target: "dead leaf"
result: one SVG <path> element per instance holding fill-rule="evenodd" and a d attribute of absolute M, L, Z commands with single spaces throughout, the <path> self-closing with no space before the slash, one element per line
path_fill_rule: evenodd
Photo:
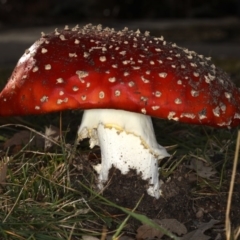
<path fill-rule="evenodd" d="M 212 167 L 207 165 L 207 164 L 200 160 L 194 158 L 194 159 L 191 160 L 190 165 L 186 165 L 186 167 L 191 169 L 195 171 L 196 171 L 197 175 L 203 178 L 209 179 L 211 177 L 216 174 L 216 172 Z"/>
<path fill-rule="evenodd" d="M 43 137 L 30 131 L 26 130 L 22 130 L 13 135 L 13 136 L 4 143 L 4 149 L 9 148 L 14 146 L 17 147 L 21 147 L 27 145 L 32 148 L 33 147 L 35 147 L 39 149 L 43 149 L 43 144 L 44 142 Z"/>
<path fill-rule="evenodd" d="M 157 220 L 157 223 L 166 229 L 167 229 L 171 232 L 176 234 L 180 236 L 181 235 L 183 235 L 187 233 L 187 229 L 184 224 L 180 223 L 178 220 L 174 219 L 164 219 L 160 220 Z"/>
<path fill-rule="evenodd" d="M 49 127 L 45 127 L 45 136 L 57 142 L 58 140 L 59 142 L 60 136 L 60 129 L 54 126 L 50 125 Z M 44 147 L 45 151 L 51 148 L 54 144 L 53 142 L 46 138 L 45 137 L 45 142 Z"/>
<path fill-rule="evenodd" d="M 154 219 L 153 222 L 155 222 L 155 223 L 169 231 L 178 235 L 182 235 L 187 233 L 187 230 L 185 226 L 177 220 L 175 219 L 164 219 L 158 220 L 160 219 Z M 150 239 L 154 238 L 161 239 L 164 234 L 163 232 L 159 230 L 146 224 L 144 224 L 137 229 L 137 234 L 136 238 L 139 239 Z"/>
<path fill-rule="evenodd" d="M 200 224 L 198 228 L 198 229 L 195 230 L 188 233 L 181 238 L 179 239 L 184 240 L 207 240 L 212 238 L 204 234 L 205 231 L 212 228 L 215 224 L 219 223 L 219 221 L 217 220 L 211 219 L 209 222 Z"/>
<path fill-rule="evenodd" d="M 164 234 L 161 231 L 146 224 L 144 224 L 140 226 L 137 230 L 136 240 L 137 239 L 151 239 L 156 238 L 160 239 Z M 153 220 L 153 222 L 156 222 L 156 220 Z"/>

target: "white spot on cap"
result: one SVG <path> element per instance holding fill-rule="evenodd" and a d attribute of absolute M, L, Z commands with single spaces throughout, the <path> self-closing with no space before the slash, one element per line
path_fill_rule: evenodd
<path fill-rule="evenodd" d="M 140 66 L 132 66 L 133 70 L 136 70 L 140 69 Z"/>
<path fill-rule="evenodd" d="M 210 78 L 208 76 L 204 76 L 205 80 L 205 82 L 209 84 L 210 82 Z"/>
<path fill-rule="evenodd" d="M 161 107 L 159 106 L 152 106 L 152 108 L 154 111 L 159 109 Z"/>
<path fill-rule="evenodd" d="M 149 31 L 145 31 L 144 34 L 145 36 L 149 36 L 150 34 L 150 32 Z"/>
<path fill-rule="evenodd" d="M 74 92 L 78 91 L 79 89 L 79 88 L 75 86 L 72 88 Z"/>
<path fill-rule="evenodd" d="M 48 52 L 49 51 L 45 48 L 42 48 L 41 51 L 42 54 L 44 54 Z"/>
<path fill-rule="evenodd" d="M 193 67 L 197 67 L 197 64 L 191 62 L 190 65 Z"/>
<path fill-rule="evenodd" d="M 176 98 L 174 102 L 177 104 L 182 104 L 182 103 L 181 99 L 177 98 Z"/>
<path fill-rule="evenodd" d="M 209 72 L 208 75 L 208 76 L 211 81 L 215 79 L 215 76 L 210 74 Z"/>
<path fill-rule="evenodd" d="M 59 37 L 62 41 L 65 41 L 66 40 L 65 36 L 61 34 Z"/>
<path fill-rule="evenodd" d="M 90 54 L 88 52 L 84 52 L 83 56 L 85 57 L 83 58 L 88 58 Z"/>
<path fill-rule="evenodd" d="M 141 78 L 144 83 L 149 83 L 150 81 L 142 76 Z"/>
<path fill-rule="evenodd" d="M 77 72 L 76 70 L 76 75 L 77 73 L 79 79 L 82 83 L 86 82 L 82 79 L 85 78 L 90 74 L 88 72 L 79 70 Z"/>
<path fill-rule="evenodd" d="M 167 118 L 170 120 L 174 120 L 177 121 L 180 119 L 178 117 L 174 117 L 176 114 L 176 112 L 172 111 L 170 111 Z"/>
<path fill-rule="evenodd" d="M 224 113 L 226 110 L 226 105 L 222 103 L 220 103 L 220 108 Z"/>
<path fill-rule="evenodd" d="M 193 74 L 195 77 L 199 77 L 199 73 L 195 72 L 193 72 Z"/>
<path fill-rule="evenodd" d="M 46 64 L 48 65 L 45 65 L 45 70 L 50 70 L 51 69 L 51 65 L 50 64 Z"/>
<path fill-rule="evenodd" d="M 228 99 L 230 99 L 232 96 L 232 94 L 228 92 L 224 92 L 225 97 Z"/>
<path fill-rule="evenodd" d="M 125 76 L 125 77 L 130 75 L 129 72 L 125 72 L 124 71 L 123 76 Z"/>
<path fill-rule="evenodd" d="M 156 63 L 154 61 L 150 61 L 150 65 L 154 65 Z"/>
<path fill-rule="evenodd" d="M 182 80 L 178 80 L 177 83 L 178 85 L 182 85 Z"/>
<path fill-rule="evenodd" d="M 37 72 L 39 68 L 36 66 L 35 66 L 32 71 L 33 72 Z"/>
<path fill-rule="evenodd" d="M 128 83 L 129 87 L 132 87 L 136 84 L 132 81 L 131 81 Z"/>
<path fill-rule="evenodd" d="M 86 99 L 86 95 L 82 95 L 81 98 L 84 102 Z"/>
<path fill-rule="evenodd" d="M 59 33 L 57 28 L 55 28 L 55 35 L 59 35 L 61 33 Z"/>
<path fill-rule="evenodd" d="M 165 72 L 161 72 L 160 74 L 159 72 L 159 77 L 164 78 L 168 77 L 167 76 L 167 73 Z"/>
<path fill-rule="evenodd" d="M 146 114 L 147 112 L 145 108 L 142 108 L 141 111 L 143 114 Z"/>
<path fill-rule="evenodd" d="M 35 106 L 35 110 L 40 110 L 40 106 Z"/>
<path fill-rule="evenodd" d="M 198 115 L 200 120 L 207 118 L 206 114 L 206 110 L 204 108 Z"/>
<path fill-rule="evenodd" d="M 47 102 L 48 100 L 48 96 L 44 96 L 39 100 L 42 102 Z"/>
<path fill-rule="evenodd" d="M 188 118 L 193 119 L 197 116 L 195 114 L 189 113 L 183 113 L 179 116 L 182 118 L 185 117 Z"/>
<path fill-rule="evenodd" d="M 240 119 L 240 114 L 239 113 L 235 113 L 234 115 L 234 119 Z"/>
<path fill-rule="evenodd" d="M 186 66 L 182 64 L 181 63 L 181 68 L 184 69 L 186 68 Z"/>
<path fill-rule="evenodd" d="M 60 96 L 64 95 L 64 91 L 60 91 L 59 94 Z"/>
<path fill-rule="evenodd" d="M 117 96 L 117 97 L 121 95 L 121 92 L 118 90 L 115 91 L 115 96 Z"/>
<path fill-rule="evenodd" d="M 217 125 L 221 127 L 223 126 L 227 126 L 231 125 L 232 120 L 231 122 L 231 120 L 227 122 L 218 123 Z"/>
<path fill-rule="evenodd" d="M 73 30 L 71 31 L 77 31 L 79 29 L 79 25 L 77 25 L 71 29 Z"/>
<path fill-rule="evenodd" d="M 125 60 L 121 62 L 124 64 L 122 65 L 126 65 L 130 63 L 130 61 L 129 60 Z"/>
<path fill-rule="evenodd" d="M 170 57 L 165 58 L 168 60 L 174 60 Z"/>
<path fill-rule="evenodd" d="M 156 53 L 157 52 L 161 52 L 162 50 L 159 48 L 155 48 Z"/>
<path fill-rule="evenodd" d="M 79 44 L 81 42 L 77 39 L 75 39 L 74 43 L 77 44 Z"/>
<path fill-rule="evenodd" d="M 100 56 L 99 60 L 102 62 L 105 62 L 106 61 L 106 57 L 104 56 Z"/>
<path fill-rule="evenodd" d="M 61 83 L 65 83 L 64 82 L 63 78 L 58 78 L 56 81 L 57 84 Z"/>
<path fill-rule="evenodd" d="M 59 34 L 57 27 L 55 30 L 55 35 L 59 35 L 60 33 Z"/>
<path fill-rule="evenodd" d="M 140 99 L 142 100 L 140 101 L 147 102 L 148 100 L 148 98 L 143 96 L 142 95 Z"/>
<path fill-rule="evenodd" d="M 194 89 L 191 90 L 191 94 L 194 98 L 195 97 L 199 96 L 199 91 L 193 90 Z"/>
<path fill-rule="evenodd" d="M 69 53 L 69 57 L 77 57 L 77 54 L 75 53 Z"/>
<path fill-rule="evenodd" d="M 114 68 L 118 68 L 118 65 L 117 64 L 113 64 L 112 67 Z"/>
<path fill-rule="evenodd" d="M 220 115 L 220 108 L 218 106 L 212 110 L 214 115 L 214 116 L 219 117 Z"/>
<path fill-rule="evenodd" d="M 118 53 L 122 55 L 124 56 L 126 53 L 126 51 L 122 51 Z"/>
<path fill-rule="evenodd" d="M 116 81 L 116 78 L 114 77 L 112 77 L 108 79 L 109 82 L 113 82 L 112 83 Z"/>
<path fill-rule="evenodd" d="M 58 106 L 59 105 L 63 103 L 67 103 L 68 102 L 68 98 L 63 98 L 65 99 L 58 99 L 57 102 Z"/>
<path fill-rule="evenodd" d="M 159 91 L 155 91 L 154 95 L 157 97 L 159 97 L 163 94 Z"/>
<path fill-rule="evenodd" d="M 102 91 L 100 91 L 99 94 L 99 98 L 102 99 L 105 97 L 105 93 Z"/>

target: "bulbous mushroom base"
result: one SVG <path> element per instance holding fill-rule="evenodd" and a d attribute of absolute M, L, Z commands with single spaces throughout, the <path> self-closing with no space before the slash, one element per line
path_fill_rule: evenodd
<path fill-rule="evenodd" d="M 158 176 L 158 159 L 159 159 L 169 156 L 164 147 L 157 144 L 153 130 L 151 119 L 150 117 L 136 113 L 132 113 L 120 110 L 87 110 L 84 114 L 82 122 L 78 132 L 79 140 L 90 137 L 90 148 L 94 147 L 95 145 L 99 145 L 101 149 L 102 163 L 93 167 L 99 175 L 98 179 L 99 181 L 98 186 L 101 190 L 109 178 L 109 171 L 113 166 L 121 171 L 122 174 L 127 174 L 130 169 L 134 169 L 144 180 L 148 180 L 149 184 L 147 190 L 148 194 L 156 198 L 160 197 L 159 181 Z"/>

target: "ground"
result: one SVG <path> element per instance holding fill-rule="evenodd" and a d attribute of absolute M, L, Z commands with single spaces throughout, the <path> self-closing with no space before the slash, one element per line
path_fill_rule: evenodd
<path fill-rule="evenodd" d="M 194 171 L 188 168 L 188 161 L 183 162 L 167 177 L 160 177 L 162 196 L 158 199 L 152 198 L 146 192 L 147 181 L 142 180 L 141 176 L 137 175 L 135 171 L 131 171 L 126 175 L 122 175 L 119 170 L 112 168 L 110 172 L 109 181 L 102 195 L 109 200 L 119 205 L 129 209 L 133 209 L 141 198 L 140 203 L 135 211 L 152 219 L 176 219 L 187 227 L 188 233 L 197 229 L 202 223 L 206 223 L 214 219 L 218 222 L 210 229 L 205 234 L 213 239 L 225 239 L 225 235 L 224 226 L 227 200 L 229 183 L 231 178 L 231 163 L 227 163 L 227 167 L 224 170 L 224 182 L 218 190 L 220 179 L 220 171 L 218 172 L 211 179 L 205 179 L 201 177 Z M 91 165 L 100 162 L 99 150 L 96 150 L 79 159 L 75 159 L 74 166 L 80 165 L 83 167 L 81 171 L 83 175 L 77 177 L 77 180 L 82 181 L 86 178 L 85 171 L 89 174 L 89 170 L 92 169 Z M 239 208 L 240 198 L 239 194 L 240 186 L 240 176 L 238 172 L 236 178 L 235 189 L 232 202 L 232 226 L 236 228 L 240 222 L 240 206 Z M 133 237 L 137 229 L 142 224 L 134 219 L 130 219 L 124 231 L 130 233 Z M 219 170 L 224 166 L 220 164 L 224 164 L 223 155 L 216 155 L 212 158 L 215 162 Z M 121 211 L 116 209 L 107 210 L 113 215 L 122 215 Z M 112 226 L 113 230 L 117 226 Z"/>

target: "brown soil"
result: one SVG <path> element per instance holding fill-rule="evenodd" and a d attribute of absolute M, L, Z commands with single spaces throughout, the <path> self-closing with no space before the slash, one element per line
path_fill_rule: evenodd
<path fill-rule="evenodd" d="M 102 196 L 114 203 L 131 210 L 135 207 L 139 200 L 141 200 L 136 212 L 144 215 L 151 219 L 176 219 L 187 227 L 188 232 L 198 229 L 201 223 L 209 222 L 212 219 L 220 221 L 215 226 L 204 233 L 212 239 L 225 239 L 224 225 L 229 183 L 231 175 L 231 169 L 227 173 L 226 180 L 220 190 L 218 191 L 206 186 L 205 180 L 197 176 L 196 173 L 188 169 L 183 163 L 167 179 L 161 179 L 161 183 L 162 196 L 158 199 L 152 198 L 146 193 L 147 181 L 142 180 L 140 175 L 136 175 L 135 171 L 131 170 L 127 175 L 122 175 L 119 170 L 112 168 L 109 174 L 109 180 L 102 194 Z M 75 188 L 78 181 L 86 181 L 87 175 L 89 176 L 89 171 L 93 172 L 91 164 L 95 164 L 100 161 L 99 153 L 84 155 L 80 158 L 74 160 L 75 167 L 80 164 L 83 168 L 81 170 L 81 174 L 77 176 Z M 232 227 L 237 227 L 240 223 L 240 197 L 239 193 L 240 189 L 240 174 L 237 173 L 235 189 L 233 196 L 231 217 L 232 223 Z M 134 239 L 137 229 L 141 223 L 131 217 L 125 229 L 126 235 L 130 234 Z M 121 210 L 114 208 L 103 206 L 107 212 L 113 216 L 122 216 L 122 220 L 126 217 Z M 212 180 L 207 180 L 211 184 L 215 184 L 218 177 Z M 117 225 L 113 225 L 109 230 L 114 230 Z M 168 239 L 167 237 L 162 239 Z"/>

